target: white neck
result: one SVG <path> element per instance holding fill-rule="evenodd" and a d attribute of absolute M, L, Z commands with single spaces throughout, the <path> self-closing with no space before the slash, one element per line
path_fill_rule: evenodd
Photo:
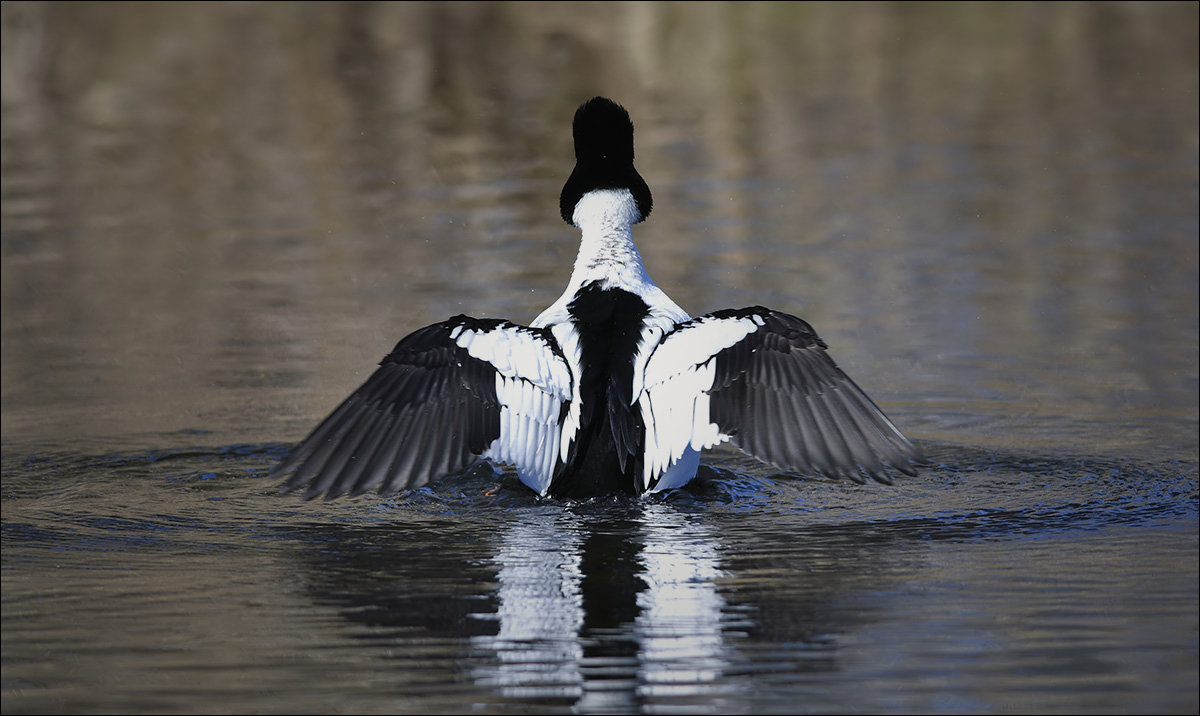
<path fill-rule="evenodd" d="M 687 320 L 687 314 L 672 301 L 655 285 L 646 271 L 632 236 L 632 225 L 642 218 L 631 192 L 627 188 L 589 191 L 577 204 L 572 219 L 582 233 L 580 247 L 569 283 L 560 298 L 543 312 L 531 325 L 538 328 L 567 320 L 567 308 L 580 288 L 589 282 L 600 282 L 604 288 L 622 288 L 642 297 L 655 313 L 661 312 L 675 321 Z"/>
<path fill-rule="evenodd" d="M 572 219 L 582 233 L 580 246 L 567 292 L 572 294 L 587 282 L 600 281 L 610 286 L 635 290 L 652 282 L 643 265 L 641 257 L 633 241 L 632 226 L 642 218 L 631 192 L 626 189 L 593 190 L 584 195 L 577 204 Z"/>

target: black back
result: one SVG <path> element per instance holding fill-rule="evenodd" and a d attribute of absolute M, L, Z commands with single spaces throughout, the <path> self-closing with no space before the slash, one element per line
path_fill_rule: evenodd
<path fill-rule="evenodd" d="M 641 467 L 641 454 L 645 436 L 645 426 L 637 407 L 632 405 L 633 363 L 648 305 L 638 296 L 622 289 L 604 288 L 594 281 L 581 288 L 569 306 L 573 326 L 579 337 L 582 368 L 579 382 L 582 404 L 581 425 L 566 468 L 554 480 L 550 492 L 557 496 L 576 496 L 636 491 L 636 473 Z"/>

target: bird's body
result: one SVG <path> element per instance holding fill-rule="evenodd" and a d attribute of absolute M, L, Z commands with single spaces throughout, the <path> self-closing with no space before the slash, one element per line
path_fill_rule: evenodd
<path fill-rule="evenodd" d="M 729 440 L 753 456 L 793 471 L 890 482 L 889 468 L 910 474 L 922 455 L 825 353 L 826 346 L 804 320 L 762 307 L 723 310 L 692 318 L 651 281 L 633 241 L 632 227 L 650 213 L 651 193 L 633 165 L 633 127 L 624 109 L 609 100 L 596 97 L 580 107 L 573 121 L 577 163 L 559 198 L 562 217 L 582 231 L 580 250 L 565 292 L 527 327 L 501 320 L 458 316 L 419 330 L 402 339 L 374 373 L 276 468 L 275 475 L 296 471 L 283 485 L 288 490 L 306 486 L 306 497 L 396 491 L 461 471 L 481 457 L 516 466 L 520 479 L 538 494 L 578 498 L 621 491 L 636 494 L 683 486 L 696 475 L 701 450 Z"/>

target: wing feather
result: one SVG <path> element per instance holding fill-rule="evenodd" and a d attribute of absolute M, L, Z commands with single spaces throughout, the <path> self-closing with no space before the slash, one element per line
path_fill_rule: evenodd
<path fill-rule="evenodd" d="M 728 439 L 750 455 L 789 470 L 862 481 L 870 479 L 890 484 L 889 468 L 911 475 L 925 458 L 855 383 L 830 359 L 824 343 L 807 323 L 794 316 L 761 307 L 718 311 L 683 322 L 665 336 L 647 362 L 645 387 L 639 399 L 652 424 L 648 428 L 645 482 L 650 485 L 670 462 L 688 448 L 698 450 Z M 691 431 L 678 429 L 681 418 L 690 418 Z M 671 425 L 659 425 L 664 416 Z"/>
<path fill-rule="evenodd" d="M 304 487 L 306 500 L 323 494 L 327 498 L 376 490 L 383 494 L 418 486 L 462 470 L 482 456 L 516 464 L 525 481 L 548 486 L 555 469 L 564 403 L 571 399 L 572 375 L 548 330 L 523 327 L 505 321 L 458 316 L 419 330 L 402 339 L 374 372 L 272 471 L 272 477 L 292 473 L 281 487 L 285 492 Z"/>

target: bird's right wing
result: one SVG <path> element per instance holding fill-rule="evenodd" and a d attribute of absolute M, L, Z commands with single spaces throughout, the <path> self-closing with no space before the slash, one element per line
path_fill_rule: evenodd
<path fill-rule="evenodd" d="M 791 471 L 811 472 L 863 482 L 864 476 L 890 484 L 889 468 L 915 475 L 914 465 L 923 461 L 922 455 L 870 399 L 828 356 L 825 344 L 807 323 L 794 316 L 761 307 L 718 311 L 686 321 L 664 337 L 647 362 L 644 386 L 639 398 L 647 427 L 643 481 L 646 489 L 653 489 L 658 478 L 688 449 L 699 450 L 729 440 L 747 453 Z"/>

